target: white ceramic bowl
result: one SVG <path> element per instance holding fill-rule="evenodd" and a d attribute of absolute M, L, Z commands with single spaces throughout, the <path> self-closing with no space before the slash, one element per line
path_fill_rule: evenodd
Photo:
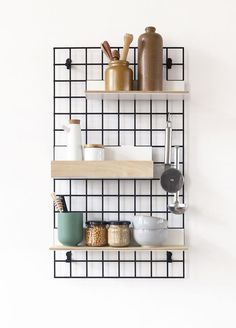
<path fill-rule="evenodd" d="M 135 229 L 160 229 L 167 228 L 168 225 L 167 220 L 165 220 L 161 218 L 151 216 L 137 215 L 139 216 L 134 216 L 132 222 L 133 220 L 133 225 Z"/>
<path fill-rule="evenodd" d="M 167 238 L 168 234 L 168 230 L 167 228 L 157 229 L 135 229 L 134 227 L 133 231 L 133 235 L 134 239 L 139 245 L 144 246 L 161 246 L 165 241 Z"/>

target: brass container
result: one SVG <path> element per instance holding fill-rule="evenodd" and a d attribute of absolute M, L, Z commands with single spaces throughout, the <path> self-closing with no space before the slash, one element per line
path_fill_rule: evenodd
<path fill-rule="evenodd" d="M 105 72 L 105 90 L 108 91 L 127 91 L 132 90 L 133 86 L 133 72 L 129 67 L 129 63 L 128 61 L 120 60 L 114 60 L 110 62 L 108 67 Z"/>
<path fill-rule="evenodd" d="M 162 55 L 163 41 L 161 35 L 155 32 L 155 27 L 147 27 L 144 34 L 140 35 L 138 42 L 138 89 L 145 91 L 162 91 L 163 81 L 163 53 Z"/>

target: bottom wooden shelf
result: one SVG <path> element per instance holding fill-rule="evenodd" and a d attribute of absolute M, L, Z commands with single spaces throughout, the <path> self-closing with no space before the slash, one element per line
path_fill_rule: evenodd
<path fill-rule="evenodd" d="M 71 246 L 55 245 L 50 247 L 50 250 L 58 251 L 61 250 L 67 250 L 88 251 L 178 251 L 187 250 L 188 248 L 187 246 L 183 245 L 184 246 L 174 245 L 167 245 L 163 246 L 147 247 L 139 246 L 119 247 L 112 247 L 108 246 L 100 247 L 77 246 Z"/>

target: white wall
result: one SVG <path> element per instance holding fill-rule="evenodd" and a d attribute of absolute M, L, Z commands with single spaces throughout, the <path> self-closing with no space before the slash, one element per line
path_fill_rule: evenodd
<path fill-rule="evenodd" d="M 66 327 L 84 325 L 88 327 L 210 327 L 233 326 L 236 283 L 235 227 L 234 202 L 234 159 L 236 106 L 234 73 L 236 68 L 235 22 L 236 6 L 233 0 L 223 1 L 147 1 L 143 4 L 133 1 L 120 1 L 118 5 L 107 1 L 31 1 L 7 1 L 2 6 L 0 15 L 1 33 L 0 69 L 1 97 L 1 225 L 0 292 L 1 308 L 0 325 L 5 328 L 22 327 Z M 189 187 L 187 225 L 187 232 L 190 249 L 188 256 L 188 277 L 184 280 L 108 280 L 53 280 L 52 275 L 52 257 L 48 250 L 51 239 L 51 201 L 48 195 L 52 185 L 49 174 L 52 140 L 52 46 L 76 46 L 97 45 L 105 38 L 116 44 L 120 43 L 125 32 L 133 32 L 136 39 L 146 25 L 155 25 L 163 36 L 166 45 L 182 45 L 186 48 L 189 64 L 189 79 L 191 87 L 191 97 L 188 108 L 187 142 Z"/>

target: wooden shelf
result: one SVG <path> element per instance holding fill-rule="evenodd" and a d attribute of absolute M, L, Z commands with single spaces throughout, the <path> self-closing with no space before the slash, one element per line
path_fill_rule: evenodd
<path fill-rule="evenodd" d="M 51 177 L 56 178 L 77 178 L 81 177 L 90 178 L 153 178 L 154 174 L 153 167 L 153 161 L 51 161 Z"/>
<path fill-rule="evenodd" d="M 151 92 L 137 91 L 124 91 L 116 92 L 110 91 L 90 90 L 85 92 L 87 99 L 108 100 L 182 100 L 186 98 L 186 96 L 190 93 L 187 91 L 155 91 Z"/>
<path fill-rule="evenodd" d="M 68 250 L 89 251 L 183 251 L 188 249 L 188 247 L 187 246 L 169 245 L 165 246 L 145 247 L 139 246 L 119 247 L 112 247 L 108 246 L 100 247 L 78 246 L 71 246 L 55 245 L 50 247 L 50 250 L 58 251 L 61 250 Z"/>

